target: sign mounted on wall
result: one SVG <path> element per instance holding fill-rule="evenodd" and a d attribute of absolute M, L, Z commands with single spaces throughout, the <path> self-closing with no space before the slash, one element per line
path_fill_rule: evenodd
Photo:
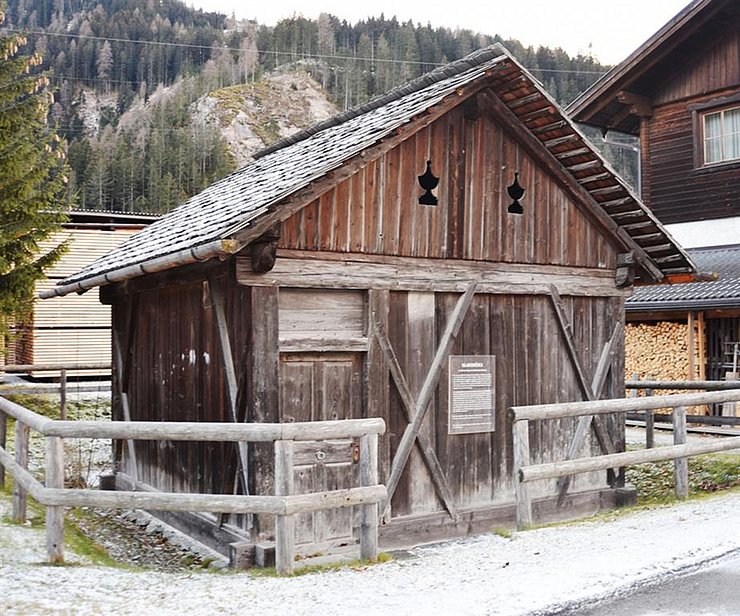
<path fill-rule="evenodd" d="M 449 370 L 448 407 L 449 411 L 448 434 L 461 434 L 491 432 L 495 430 L 495 355 L 450 355 L 449 360 Z"/>

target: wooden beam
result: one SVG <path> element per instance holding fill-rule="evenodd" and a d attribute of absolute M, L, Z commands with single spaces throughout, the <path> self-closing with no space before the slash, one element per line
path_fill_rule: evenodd
<path fill-rule="evenodd" d="M 418 397 L 414 416 L 412 422 L 407 426 L 401 439 L 393 462 L 387 488 L 388 493 L 385 510 L 389 505 L 420 429 L 423 420 L 452 345 L 461 327 L 476 291 L 476 283 L 472 282 L 465 293 L 460 297 L 441 338 L 438 348 Z"/>
<path fill-rule="evenodd" d="M 519 474 L 519 480 L 525 482 L 556 478 L 564 474 L 572 474 L 602 470 L 616 467 L 667 460 L 696 455 L 726 451 L 740 448 L 740 437 L 727 437 L 717 440 L 659 447 L 652 449 L 645 449 L 579 459 L 569 461 L 549 463 L 521 468 Z"/>
<path fill-rule="evenodd" d="M 686 457 L 681 457 L 674 460 L 675 493 L 677 498 L 682 499 L 688 498 L 689 493 L 688 470 L 688 465 Z M 684 445 L 687 441 L 686 408 L 680 406 L 673 409 L 673 429 L 674 445 Z"/>
<path fill-rule="evenodd" d="M 631 113 L 641 118 L 645 118 L 652 117 L 653 113 L 653 108 L 651 100 L 648 97 L 624 90 L 617 93 L 617 98 L 620 103 L 628 105 Z"/>
<path fill-rule="evenodd" d="M 447 292 L 464 292 L 471 278 L 476 281 L 478 292 L 494 294 L 548 294 L 550 285 L 554 285 L 571 295 L 611 297 L 629 295 L 632 291 L 616 289 L 613 278 L 613 270 L 605 269 L 480 262 L 448 259 L 427 259 L 373 255 L 284 250 L 278 252 L 278 259 L 274 269 L 267 276 L 251 272 L 248 258 L 237 257 L 236 274 L 239 283 L 254 288 L 269 286 L 274 287 L 376 289 Z"/>
<path fill-rule="evenodd" d="M 51 564 L 64 563 L 64 508 L 59 506 L 46 506 L 46 540 L 47 562 Z M 46 437 L 46 452 L 45 487 L 59 489 L 64 489 L 64 452 L 63 439 L 56 437 Z"/>
<path fill-rule="evenodd" d="M 375 561 L 378 556 L 378 503 L 371 503 L 361 507 L 360 537 L 360 559 Z M 360 437 L 360 486 L 367 487 L 377 485 L 379 480 L 378 471 L 378 434 L 371 434 Z"/>
<path fill-rule="evenodd" d="M 373 318 L 374 323 L 373 332 L 383 352 L 385 360 L 389 368 L 399 394 L 407 421 L 411 424 L 417 407 L 417 403 L 412 394 L 390 341 L 384 325 L 380 319 Z M 428 468 L 437 493 L 453 520 L 457 520 L 459 514 L 443 470 L 436 454 L 431 436 L 425 426 L 421 423 L 417 436 L 417 441 L 422 456 Z"/>
<path fill-rule="evenodd" d="M 275 536 L 276 552 L 276 570 L 279 575 L 291 575 L 293 571 L 293 565 L 295 554 L 295 542 L 294 519 L 293 515 L 277 515 L 276 520 Z M 291 496 L 294 489 L 294 470 L 293 466 L 294 444 L 292 440 L 277 440 L 274 445 L 275 496 Z"/>

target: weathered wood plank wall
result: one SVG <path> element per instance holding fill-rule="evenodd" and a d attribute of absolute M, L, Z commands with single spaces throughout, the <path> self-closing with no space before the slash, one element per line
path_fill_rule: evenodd
<path fill-rule="evenodd" d="M 515 137 L 509 134 L 488 115 L 478 115 L 477 107 L 464 106 L 451 111 L 317 199 L 284 223 L 279 246 L 283 248 L 371 254 L 591 267 L 609 269 L 615 265 L 616 255 L 606 239 L 598 233 L 564 191 L 518 144 Z M 423 173 L 427 159 L 432 161 L 432 170 L 440 179 L 436 194 L 439 200 L 437 207 L 417 204 L 422 191 L 415 176 Z M 524 214 L 519 216 L 507 213 L 510 200 L 505 188 L 513 182 L 515 171 L 525 189 Z"/>

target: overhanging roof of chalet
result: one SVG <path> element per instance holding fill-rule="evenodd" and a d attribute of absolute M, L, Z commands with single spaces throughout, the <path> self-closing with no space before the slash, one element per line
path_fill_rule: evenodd
<path fill-rule="evenodd" d="M 585 124 L 626 133 L 639 134 L 641 106 L 667 78 L 682 69 L 703 51 L 710 47 L 725 32 L 740 25 L 740 3 L 735 0 L 694 0 L 623 61 L 600 79 L 568 105 L 567 111 L 574 120 Z"/>
<path fill-rule="evenodd" d="M 441 108 L 451 108 L 484 88 L 493 93 L 489 100 L 495 110 L 527 128 L 530 146 L 540 149 L 552 160 L 563 181 L 590 204 L 592 214 L 620 246 L 622 252 L 633 251 L 642 281 L 659 280 L 666 276 L 696 271 L 690 259 L 637 197 L 566 116 L 561 108 L 505 49 L 497 44 L 433 71 L 366 104 L 267 149 L 256 160 L 202 191 L 112 251 L 42 295 L 46 297 L 76 292 L 206 259 L 227 257 L 258 238 L 275 223 L 287 218 L 311 198 L 332 187 L 324 181 L 334 177 L 341 182 L 341 167 L 370 160 L 365 151 L 393 137 L 413 133 L 414 127 Z"/>
<path fill-rule="evenodd" d="M 727 246 L 691 249 L 687 250 L 701 272 L 713 272 L 718 278 L 712 281 L 672 285 L 652 285 L 637 288 L 633 296 L 626 300 L 626 310 L 630 312 L 663 311 L 680 311 L 725 308 L 740 308 L 740 244 Z"/>

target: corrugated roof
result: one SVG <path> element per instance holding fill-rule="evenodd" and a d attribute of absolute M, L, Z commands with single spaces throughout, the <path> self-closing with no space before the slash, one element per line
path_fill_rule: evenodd
<path fill-rule="evenodd" d="M 508 109 L 555 158 L 590 197 L 623 243 L 637 252 L 638 259 L 658 273 L 691 272 L 694 268 L 686 255 L 649 211 L 594 149 L 537 81 L 498 44 L 436 70 L 357 109 L 345 113 L 276 145 L 253 162 L 212 185 L 142 231 L 112 252 L 60 283 L 59 294 L 80 290 L 80 284 L 88 280 L 100 285 L 101 275 L 234 237 L 236 233 L 251 240 L 247 231 L 260 216 L 278 207 L 281 201 L 301 190 L 385 138 L 463 87 L 484 81 Z"/>
<path fill-rule="evenodd" d="M 627 311 L 648 310 L 674 310 L 725 307 L 740 307 L 740 245 L 689 249 L 688 252 L 700 271 L 704 273 L 716 273 L 719 277 L 717 281 L 691 283 L 672 285 L 655 285 L 636 288 L 634 295 L 626 301 Z"/>

